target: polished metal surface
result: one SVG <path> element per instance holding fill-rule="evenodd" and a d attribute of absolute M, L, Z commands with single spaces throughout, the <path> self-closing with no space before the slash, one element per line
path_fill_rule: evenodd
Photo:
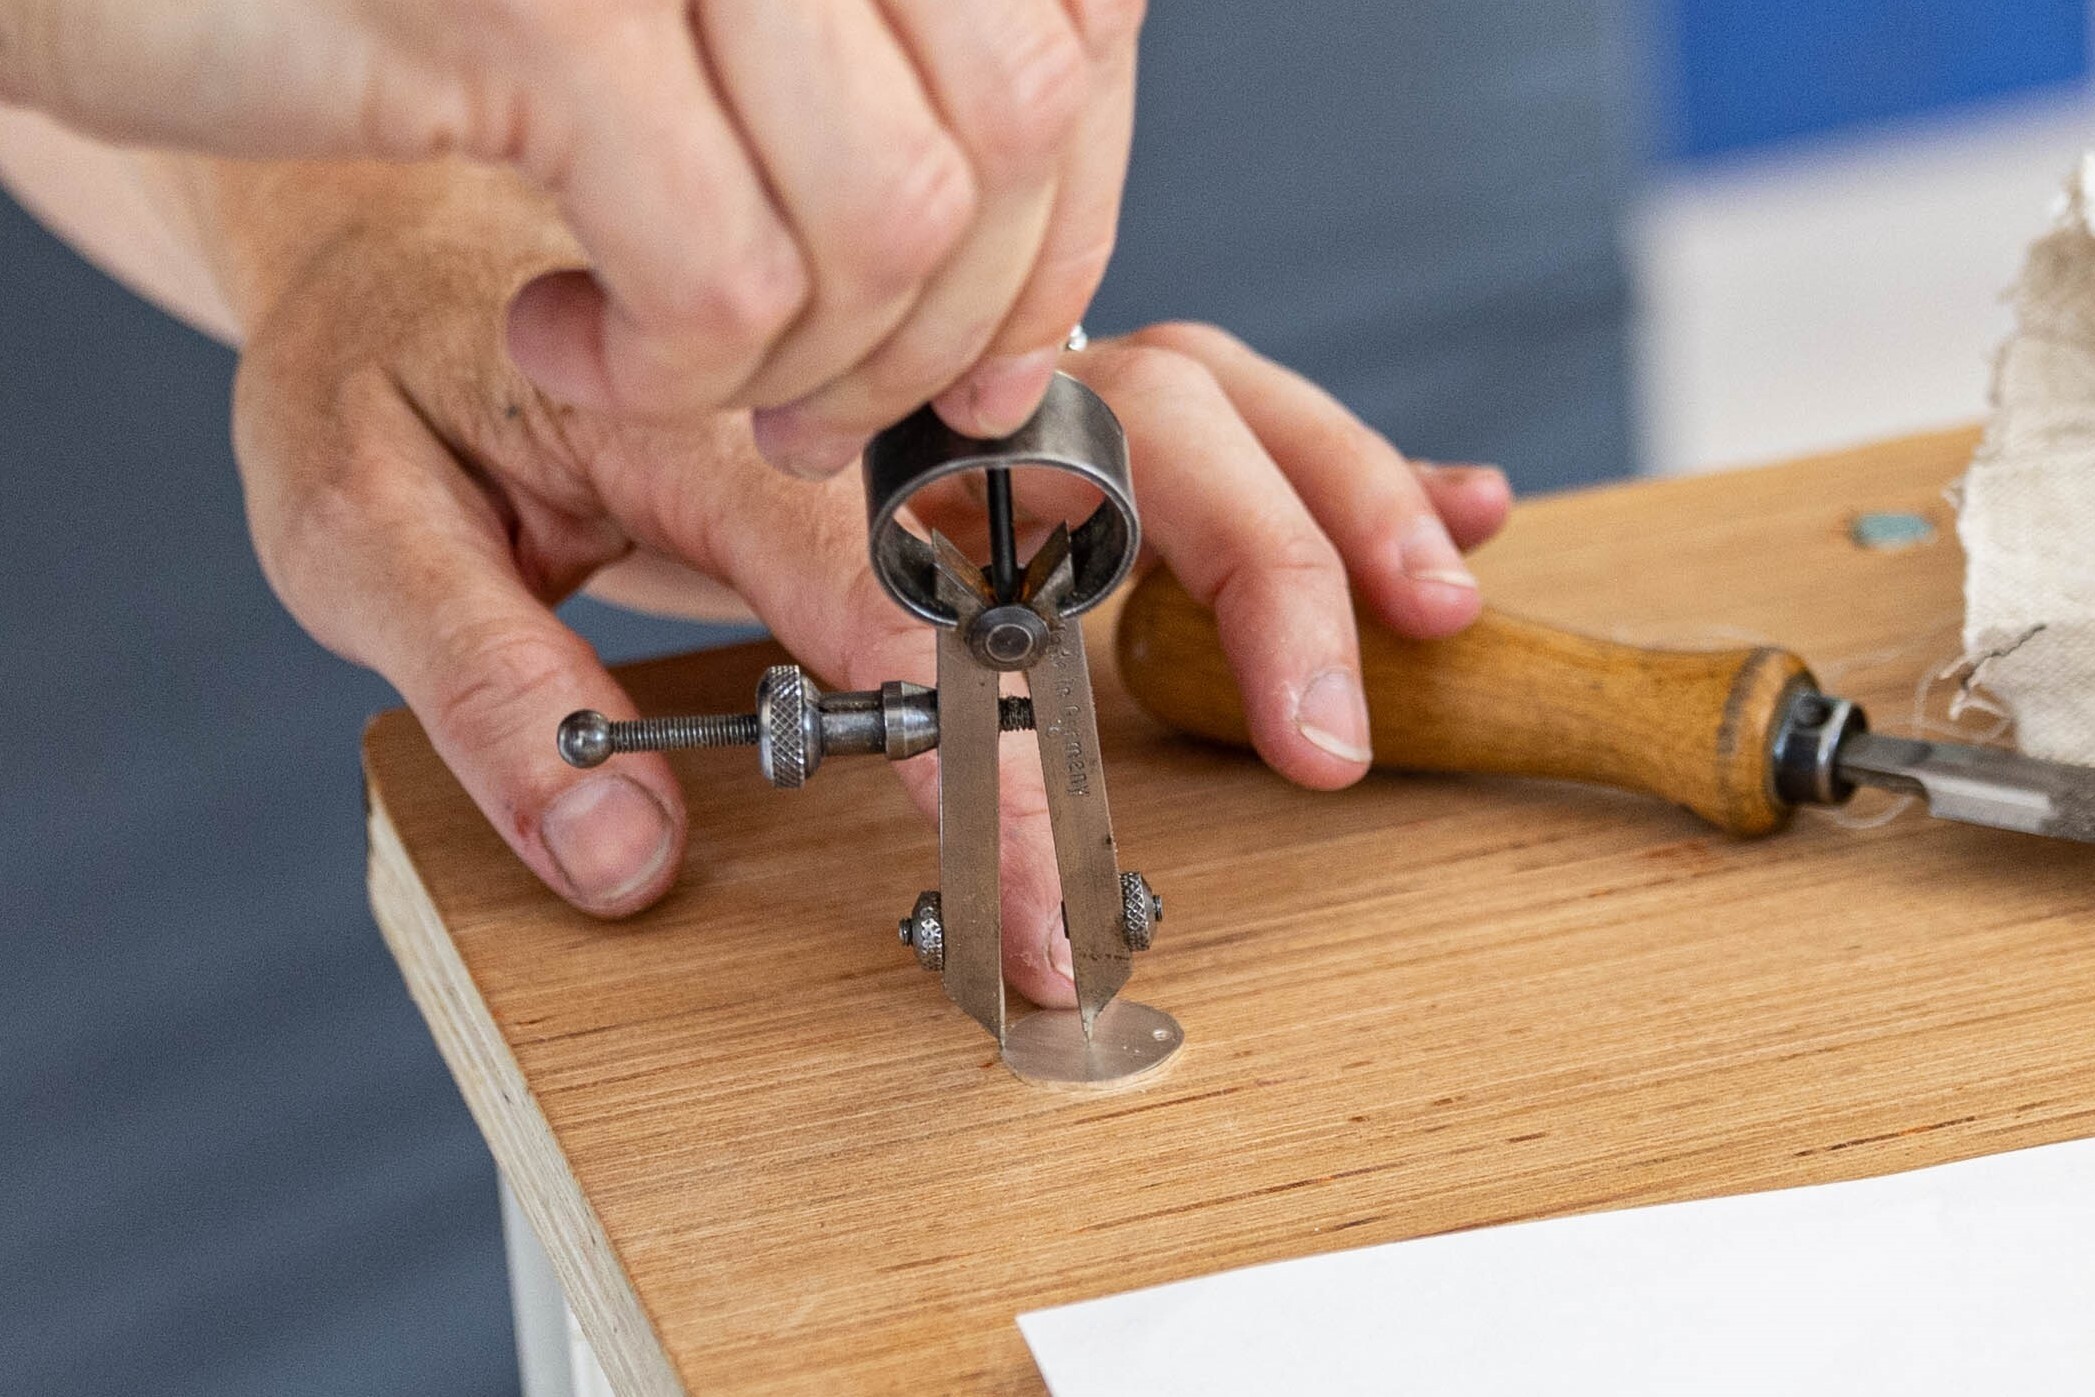
<path fill-rule="evenodd" d="M 2042 761 L 2001 750 L 1888 737 L 1863 732 L 1843 743 L 1838 758 L 1840 774 L 1849 781 L 1924 797 L 1931 814 L 1944 819 L 2085 842 L 2095 842 L 2095 769 Z"/>
<path fill-rule="evenodd" d="M 760 733 L 755 714 L 703 715 L 632 720 L 610 720 L 595 710 L 581 710 L 567 716 L 558 728 L 557 745 L 563 760 L 579 768 L 596 767 L 617 753 L 759 745 Z"/>
<path fill-rule="evenodd" d="M 1005 1002 L 1001 952 L 999 748 L 999 673 L 977 665 L 959 628 L 940 629 L 937 641 L 937 701 L 940 742 L 939 779 L 939 852 L 943 941 L 942 983 L 948 996 L 1002 1043 L 1005 1032 Z M 965 617 L 973 603 L 965 588 L 941 571 L 939 581 L 946 604 Z"/>
<path fill-rule="evenodd" d="M 875 749 L 891 760 L 904 760 L 935 748 L 938 740 L 935 691 L 923 686 L 903 681 L 886 681 L 879 691 L 881 722 L 881 745 Z"/>
<path fill-rule="evenodd" d="M 1075 474 L 1100 490 L 1104 501 L 1072 534 L 1073 580 L 1064 611 L 1074 617 L 1103 600 L 1131 568 L 1139 548 L 1139 524 L 1131 486 L 1124 433 L 1108 407 L 1088 387 L 1057 373 L 1036 416 L 1009 437 L 985 441 L 956 434 L 928 407 L 876 437 L 863 455 L 872 560 L 877 577 L 900 606 L 941 627 L 957 624 L 957 614 L 939 598 L 933 545 L 909 532 L 899 517 L 908 500 L 927 485 L 965 472 L 1033 465 Z M 987 603 L 1004 600 L 992 591 Z"/>
<path fill-rule="evenodd" d="M 1157 1008 L 1120 998 L 1104 1007 L 1087 1030 L 1077 1010 L 1041 1010 L 1015 1023 L 1003 1042 L 1003 1061 L 1016 1076 L 1036 1084 L 1077 1088 L 1102 1088 L 1133 1085 L 1153 1075 L 1173 1058 L 1183 1044 L 1183 1032 L 1175 1019 Z"/>
<path fill-rule="evenodd" d="M 1088 1033 L 1101 1009 L 1114 998 L 1132 973 L 1132 955 L 1123 920 L 1123 899 L 1082 627 L 1063 613 L 1052 625 L 1046 652 L 1025 672 L 1034 707 L 1035 729 L 1072 953 L 1075 984 L 1083 1027 Z M 1036 594 L 1052 614 L 1070 586 L 1071 559 L 1066 552 Z"/>

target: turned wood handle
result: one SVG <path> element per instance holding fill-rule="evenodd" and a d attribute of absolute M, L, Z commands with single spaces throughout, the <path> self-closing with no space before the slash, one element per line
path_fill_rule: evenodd
<path fill-rule="evenodd" d="M 1655 795 L 1683 806 L 1732 834 L 1756 836 L 1781 827 L 1791 809 L 1774 791 L 1771 752 L 1791 687 L 1811 679 L 1801 659 L 1775 647 L 1696 652 L 1647 649 L 1582 636 L 1487 610 L 1477 623 L 1456 636 L 1436 641 L 1408 641 L 1369 621 L 1361 625 L 1362 663 L 1377 766 L 1407 770 L 1487 773 L 1591 782 Z M 1244 745 L 1249 739 L 1237 689 L 1224 657 L 1212 615 L 1160 567 L 1136 586 L 1120 618 L 1117 645 L 1122 681 L 1141 706 L 1166 725 L 1212 739 Z"/>

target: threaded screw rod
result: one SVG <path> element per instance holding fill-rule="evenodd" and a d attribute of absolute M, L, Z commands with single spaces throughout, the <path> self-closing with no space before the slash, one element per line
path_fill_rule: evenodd
<path fill-rule="evenodd" d="M 577 767 L 595 767 L 617 754 L 688 749 L 758 746 L 762 740 L 759 719 L 755 713 L 697 715 L 612 721 L 594 710 L 581 710 L 563 719 L 558 732 L 558 748 L 564 760 Z M 1030 731 L 1035 725 L 1032 699 L 1022 696 L 1004 696 L 999 699 L 999 728 L 1001 732 Z"/>
<path fill-rule="evenodd" d="M 611 749 L 615 753 L 693 748 L 713 748 L 757 745 L 759 738 L 758 719 L 754 713 L 649 718 L 608 724 Z"/>

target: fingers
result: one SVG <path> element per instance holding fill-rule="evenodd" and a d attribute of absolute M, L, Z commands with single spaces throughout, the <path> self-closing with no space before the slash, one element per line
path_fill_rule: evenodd
<path fill-rule="evenodd" d="M 674 876 L 684 841 L 683 804 L 668 767 L 660 757 L 628 758 L 614 767 L 584 773 L 563 764 L 552 737 L 567 711 L 592 706 L 614 717 L 633 717 L 633 706 L 585 643 L 563 626 L 520 581 L 500 516 L 381 375 L 342 393 L 348 423 L 338 451 L 315 452 L 251 407 L 242 413 L 241 448 L 258 551 L 274 586 L 298 619 L 328 648 L 385 674 L 418 715 L 443 759 L 519 857 L 554 890 L 587 912 L 616 917 L 659 898 Z M 286 462 L 330 456 L 322 475 Z"/>
<path fill-rule="evenodd" d="M 1481 611 L 1483 599 L 1437 504 L 1442 499 L 1459 508 L 1464 534 L 1473 544 L 1497 530 L 1510 497 L 1483 476 L 1445 475 L 1431 488 L 1396 450 L 1315 384 L 1258 355 L 1226 333 L 1208 326 L 1171 324 L 1142 332 L 1135 339 L 1181 352 L 1203 364 L 1223 386 L 1235 410 L 1278 461 L 1313 516 L 1337 545 L 1360 592 L 1385 622 L 1402 634 L 1422 638 L 1451 634 L 1471 623 Z"/>
<path fill-rule="evenodd" d="M 1150 541 L 1195 598 L 1211 606 L 1243 698 L 1252 741 L 1268 762 L 1292 780 L 1317 788 L 1337 788 L 1361 777 L 1370 759 L 1368 722 L 1347 580 L 1338 551 L 1210 372 L 1189 356 L 1151 345 L 1119 343 L 1074 356 L 1074 369 L 1110 402 L 1126 428 Z"/>
<path fill-rule="evenodd" d="M 646 497 L 637 472 L 632 495 L 613 501 L 614 510 L 635 524 L 643 543 L 682 556 L 731 584 L 784 645 L 827 682 L 866 690 L 892 679 L 935 685 L 934 633 L 904 612 L 880 588 L 867 559 L 863 497 L 854 478 L 834 479 L 815 488 L 783 479 L 761 462 L 745 433 L 738 460 L 709 461 L 704 509 L 684 507 L 692 492 L 674 489 Z M 1069 944 L 1061 922 L 1060 890 L 1035 744 L 1023 733 L 1002 739 L 1000 764 L 1004 962 L 1009 983 L 1038 1004 L 1062 1007 L 1074 1003 Z M 894 767 L 912 799 L 929 819 L 938 816 L 936 752 Z"/>
<path fill-rule="evenodd" d="M 809 306 L 735 400 L 757 407 L 774 406 L 805 395 L 872 352 L 908 314 L 927 282 L 977 220 L 979 192 L 967 154 L 946 128 L 907 55 L 871 0 L 706 0 L 697 7 L 702 40 L 749 143 L 795 229 L 814 277 Z M 841 468 L 880 421 L 863 424 L 819 416 L 788 421 L 789 431 L 763 427 L 760 439 L 772 460 L 809 475 Z"/>
<path fill-rule="evenodd" d="M 1046 236 L 1026 284 L 986 352 L 987 357 L 963 379 L 933 400 L 941 416 L 959 431 L 992 437 L 1017 429 L 1037 406 L 1066 337 L 1084 314 L 1103 277 L 1114 246 L 1133 129 L 1137 40 L 1144 10 L 1138 0 L 1071 0 L 1069 8 L 1089 59 L 1089 92 L 1073 139 L 1067 144 Z"/>
<path fill-rule="evenodd" d="M 863 437 L 910 412 L 976 362 L 1032 273 L 1056 199 L 1056 167 L 1081 109 L 1087 83 L 1087 54 L 1057 0 L 885 0 L 884 7 L 972 168 L 979 197 L 976 220 L 953 254 L 932 278 L 900 327 L 847 374 L 801 400 L 759 418 L 767 453 L 808 434 Z M 1000 436 L 1030 417 L 1052 373 L 1066 324 L 1013 363 L 977 374 L 970 410 L 954 417 L 954 426 L 975 436 Z"/>
<path fill-rule="evenodd" d="M 541 276 L 515 298 L 508 323 L 512 356 L 550 395 L 577 406 L 653 418 L 691 416 L 725 406 L 752 406 L 762 454 L 796 474 L 822 476 L 848 465 L 869 435 L 930 399 L 964 432 L 1001 436 L 1031 416 L 1054 370 L 1058 348 L 1095 290 L 1111 248 L 1130 131 L 1137 5 L 1127 0 L 981 0 L 958 6 L 936 0 L 694 0 L 689 25 L 649 8 L 591 35 L 566 72 L 575 130 L 548 137 L 519 132 L 520 162 L 553 190 L 598 270 Z M 589 90 L 622 94 L 614 103 L 581 100 Z"/>
<path fill-rule="evenodd" d="M 524 287 L 509 310 L 509 348 L 518 365 L 555 399 L 587 409 L 663 419 L 708 411 L 730 398 L 804 305 L 812 283 L 802 253 L 714 90 L 683 14 L 671 7 L 624 7 L 592 16 L 590 42 L 565 46 L 540 80 L 560 85 L 575 129 L 555 135 L 522 134 L 521 162 L 555 194 L 570 225 L 595 260 L 597 274 L 555 273 Z"/>

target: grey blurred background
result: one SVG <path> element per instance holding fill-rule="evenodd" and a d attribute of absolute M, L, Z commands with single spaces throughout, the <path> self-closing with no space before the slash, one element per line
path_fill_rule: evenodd
<path fill-rule="evenodd" d="M 372 926 L 364 901 L 356 734 L 391 692 L 308 642 L 268 594 L 245 541 L 225 415 L 232 357 L 127 296 L 0 198 L 1 661 L 12 741 L 0 752 L 0 1389 L 40 1394 L 510 1393 L 517 1389 L 491 1164 Z M 1820 140 L 2084 76 L 2083 0 L 1826 0 L 1775 23 L 1755 0 L 1692 0 L 1631 10 L 1608 0 L 1159 1 L 1147 29 L 1140 127 L 1120 255 L 1090 323 L 1101 334 L 1162 318 L 1211 318 L 1323 382 L 1409 451 L 1504 463 L 1524 491 L 1625 474 L 1652 418 L 1741 377 L 1721 356 L 1669 377 L 1639 366 L 1632 304 L 1664 300 L 1673 337 L 1693 342 L 1706 286 L 1733 286 L 1744 303 L 1796 300 L 1750 283 L 1765 256 L 1705 257 L 1789 207 L 1756 160 Z M 577 604 L 574 620 L 613 657 L 689 647 L 713 636 Z M 1634 381 L 1670 385 L 1641 427 L 1631 412 Z M 1923 38 L 1919 62 L 1839 63 Z M 1733 438 L 1703 435 L 1693 455 L 1721 453 Z"/>

